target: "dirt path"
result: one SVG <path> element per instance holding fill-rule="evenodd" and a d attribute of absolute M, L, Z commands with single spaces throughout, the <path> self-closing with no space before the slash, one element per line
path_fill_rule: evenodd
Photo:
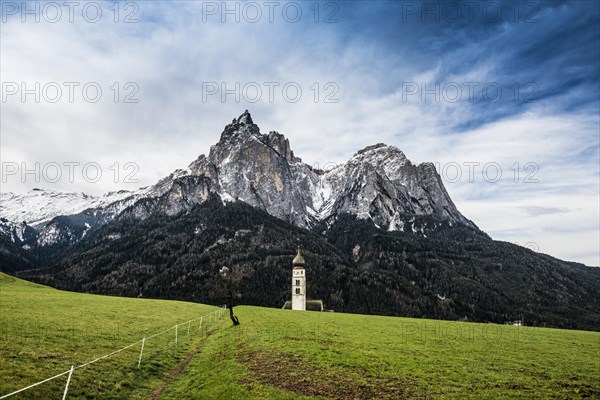
<path fill-rule="evenodd" d="M 201 340 L 201 342 L 196 345 L 194 349 L 179 365 L 176 369 L 171 372 L 167 380 L 164 381 L 159 388 L 158 388 L 150 395 L 149 400 L 159 400 L 160 397 L 169 385 L 177 378 L 183 374 L 185 369 L 195 355 L 200 352 L 201 346 L 208 337 L 209 337 L 219 328 L 218 326 L 214 329 L 210 330 L 205 338 Z"/>
<path fill-rule="evenodd" d="M 168 379 L 162 383 L 162 385 L 158 388 L 150 395 L 149 400 L 158 400 L 164 391 L 173 380 L 182 375 L 186 367 L 190 362 L 195 355 L 200 351 L 202 343 L 198 343 L 194 349 L 180 364 L 174 371 L 170 374 Z"/>

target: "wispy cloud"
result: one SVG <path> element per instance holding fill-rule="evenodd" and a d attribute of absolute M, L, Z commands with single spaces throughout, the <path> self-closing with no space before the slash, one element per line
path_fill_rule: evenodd
<path fill-rule="evenodd" d="M 521 206 L 520 208 L 529 216 L 538 216 L 552 214 L 557 214 L 566 213 L 570 211 L 568 208 L 546 207 L 534 206 Z"/>
<path fill-rule="evenodd" d="M 295 152 L 310 164 L 346 161 L 357 149 L 378 141 L 399 146 L 413 162 L 436 161 L 451 195 L 462 212 L 495 237 L 520 243 L 535 241 L 544 253 L 598 265 L 599 189 L 599 6 L 597 2 L 534 1 L 519 4 L 518 15 L 514 10 L 515 2 L 492 2 L 501 8 L 501 18 L 495 18 L 489 2 L 467 2 L 478 6 L 469 14 L 468 5 L 456 1 L 463 15 L 455 22 L 445 2 L 324 2 L 316 3 L 281 2 L 271 15 L 265 7 L 256 22 L 245 3 L 228 2 L 232 14 L 225 14 L 221 2 L 134 2 L 138 10 L 121 8 L 117 24 L 109 3 L 103 4 L 103 17 L 96 23 L 88 23 L 77 9 L 73 23 L 65 17 L 56 23 L 21 21 L 21 14 L 7 15 L 0 26 L 1 82 L 37 83 L 59 82 L 64 89 L 62 102 L 20 100 L 20 93 L 1 103 L 1 161 L 45 165 L 55 162 L 99 163 L 104 176 L 92 184 L 76 174 L 73 183 L 14 179 L 2 183 L 2 191 L 23 191 L 42 185 L 96 193 L 151 184 L 209 150 L 226 123 L 247 108 L 264 131 L 277 130 L 289 137 Z M 102 99 L 95 104 L 82 99 L 81 86 L 95 81 L 102 89 Z M 74 102 L 65 101 L 65 82 L 79 82 Z M 140 167 L 134 183 L 124 181 L 128 161 Z M 292 5 L 284 18 L 282 11 L 287 4 L 297 4 L 303 13 L 297 22 L 291 22 Z M 291 86 L 287 99 L 282 87 L 293 82 L 303 91 L 297 102 Z M 138 23 L 123 23 L 123 19 L 133 11 Z M 218 85 L 218 93 L 207 95 L 206 85 Z M 256 85 L 263 91 L 259 101 L 254 101 Z M 502 175 L 497 181 L 490 175 L 500 167 Z M 124 103 L 127 94 L 140 102 Z M 460 179 L 450 174 L 460 166 Z M 577 234 L 562 231 L 568 224 Z"/>

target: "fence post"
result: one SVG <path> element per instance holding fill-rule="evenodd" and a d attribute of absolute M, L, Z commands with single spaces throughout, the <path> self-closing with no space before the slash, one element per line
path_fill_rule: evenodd
<path fill-rule="evenodd" d="M 190 330 L 191 321 L 188 321 L 188 326 L 187 333 L 189 336 Z"/>
<path fill-rule="evenodd" d="M 201 329 L 202 328 L 203 318 L 204 317 L 201 317 L 198 329 Z"/>
<path fill-rule="evenodd" d="M 178 342 L 178 325 L 174 326 L 176 327 L 176 335 L 175 340 L 176 338 L 176 345 Z"/>
<path fill-rule="evenodd" d="M 145 340 L 145 336 L 142 341 L 141 349 L 138 362 L 138 368 L 140 368 L 142 357 L 142 355 L 144 350 Z"/>
<path fill-rule="evenodd" d="M 72 365 L 71 369 L 70 369 L 66 384 L 62 400 L 65 400 L 67 395 L 70 382 L 72 374 L 74 370 L 74 365 Z"/>

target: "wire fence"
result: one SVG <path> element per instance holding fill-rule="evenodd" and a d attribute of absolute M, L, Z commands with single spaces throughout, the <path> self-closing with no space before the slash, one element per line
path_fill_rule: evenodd
<path fill-rule="evenodd" d="M 106 359 L 132 347 L 140 344 L 140 352 L 138 360 L 137 367 L 140 368 L 142 362 L 145 344 L 149 340 L 165 334 L 173 330 L 175 331 L 175 343 L 177 344 L 179 340 L 179 327 L 186 327 L 189 336 L 191 324 L 198 321 L 200 327 L 208 318 L 208 322 L 217 321 L 227 309 L 223 306 L 213 312 L 205 314 L 198 318 L 189 320 L 175 325 L 162 331 L 137 341 L 115 351 L 79 365 L 72 365 L 71 368 L 63 372 L 30 385 L 7 394 L 0 396 L 0 400 L 4 399 L 33 388 L 63 376 L 68 375 L 62 398 L 64 400 L 67 396 L 71 379 L 74 371 L 88 366 L 101 360 Z"/>

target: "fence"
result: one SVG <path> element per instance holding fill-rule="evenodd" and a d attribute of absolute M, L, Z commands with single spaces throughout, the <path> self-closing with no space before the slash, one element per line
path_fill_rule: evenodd
<path fill-rule="evenodd" d="M 201 327 L 206 317 L 211 322 L 214 316 L 215 322 L 226 311 L 225 307 L 219 309 L 195 319 L 189 320 L 171 327 L 153 335 L 145 337 L 138 341 L 130 344 L 122 348 L 77 366 L 73 365 L 70 369 L 51 377 L 38 382 L 5 395 L 0 396 L 0 400 L 7 398 L 14 395 L 28 390 L 45 383 L 65 375 L 68 375 L 67 380 L 63 394 L 62 399 L 65 400 L 67 396 L 71 378 L 75 370 L 80 369 L 104 359 L 108 358 L 136 345 L 141 344 L 137 367 L 140 368 L 142 362 L 145 343 L 149 340 L 175 329 L 175 343 L 177 344 L 179 340 L 179 327 L 181 326 L 185 327 L 187 324 L 187 333 L 189 336 L 191 324 L 198 321 Z"/>

